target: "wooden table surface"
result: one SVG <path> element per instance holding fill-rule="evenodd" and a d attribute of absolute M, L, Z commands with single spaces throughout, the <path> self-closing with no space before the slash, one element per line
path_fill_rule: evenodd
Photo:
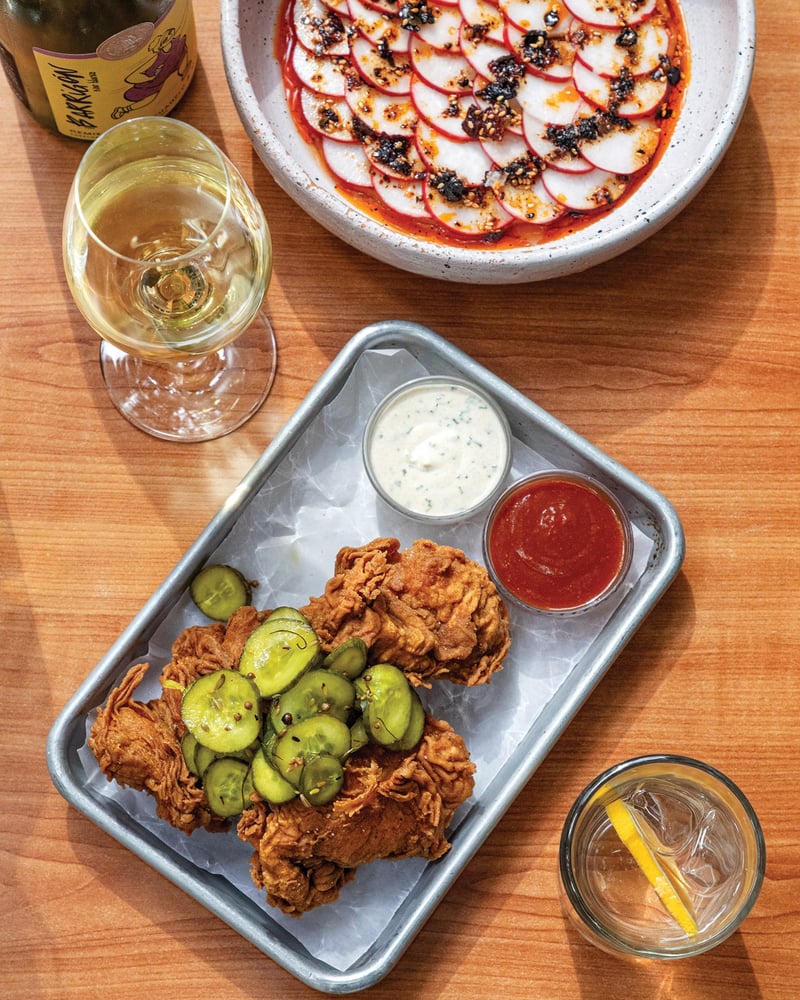
<path fill-rule="evenodd" d="M 367 993 L 375 1000 L 392 997 L 624 1000 L 795 1000 L 800 994 L 800 817 L 793 783 L 800 772 L 800 407 L 798 260 L 800 253 L 800 131 L 796 112 L 800 77 L 781 0 L 758 0 L 759 48 L 752 92 L 737 136 L 720 167 L 688 211 L 628 256 L 569 279 L 498 288 L 449 285 L 400 273 L 344 245 L 301 212 L 273 182 L 246 140 L 224 79 L 216 2 L 195 0 L 202 64 L 178 115 L 205 129 L 243 169 L 265 206 L 273 232 L 276 266 L 268 300 L 279 344 L 280 365 L 272 396 L 251 423 L 227 438 L 198 446 L 164 443 L 138 432 L 115 412 L 100 381 L 96 339 L 71 302 L 60 263 L 60 226 L 67 190 L 84 146 L 52 136 L 28 120 L 4 83 L 0 84 L 2 219 L 2 363 L 0 367 L 0 612 L 2 622 L 0 780 L 3 933 L 0 937 L 3 995 L 16 998 L 308 998 L 318 996 L 68 805 L 51 784 L 45 760 L 46 735 L 64 704 L 185 551 L 352 334 L 377 319 L 404 318 L 427 324 L 663 492 L 677 508 L 688 547 L 682 571 L 393 970 Z M 557 900 L 556 849 L 565 812 L 584 783 L 610 764 L 652 750 L 683 752 L 717 765 L 745 790 L 762 821 L 769 854 L 760 900 L 740 931 L 706 957 L 637 968 L 598 952 L 564 924 Z"/>

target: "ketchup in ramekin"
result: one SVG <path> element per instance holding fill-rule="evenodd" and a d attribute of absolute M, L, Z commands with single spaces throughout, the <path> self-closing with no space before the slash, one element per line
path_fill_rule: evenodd
<path fill-rule="evenodd" d="M 632 555 L 632 536 L 629 520 L 616 498 L 595 480 L 582 474 L 566 471 L 549 471 L 530 476 L 515 483 L 498 499 L 487 520 L 484 532 L 484 555 L 487 566 L 504 595 L 525 606 L 547 613 L 575 613 L 592 608 L 614 591 L 627 573 Z"/>

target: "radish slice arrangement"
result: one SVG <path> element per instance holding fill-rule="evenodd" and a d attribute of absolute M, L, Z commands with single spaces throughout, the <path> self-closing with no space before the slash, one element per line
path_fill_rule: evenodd
<path fill-rule="evenodd" d="M 293 108 L 338 184 L 350 193 L 368 193 L 388 211 L 391 222 L 418 234 L 421 223 L 456 241 L 483 239 L 495 245 L 510 228 L 537 227 L 539 238 L 556 238 L 563 228 L 546 229 L 569 213 L 573 217 L 607 211 L 646 175 L 671 131 L 682 90 L 686 44 L 677 0 L 378 0 L 287 0 L 284 64 L 286 92 L 297 96 Z"/>

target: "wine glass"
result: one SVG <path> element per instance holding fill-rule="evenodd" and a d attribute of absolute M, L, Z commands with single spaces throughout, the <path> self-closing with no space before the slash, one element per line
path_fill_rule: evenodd
<path fill-rule="evenodd" d="M 215 439 L 244 424 L 259 408 L 270 391 L 276 368 L 275 334 L 261 308 L 271 276 L 272 254 L 270 234 L 263 210 L 236 167 L 208 137 L 182 120 L 164 117 L 140 117 L 114 126 L 94 140 L 79 164 L 65 210 L 63 256 L 69 287 L 79 310 L 101 339 L 100 362 L 107 388 L 117 408 L 132 424 L 161 439 L 188 441 Z"/>

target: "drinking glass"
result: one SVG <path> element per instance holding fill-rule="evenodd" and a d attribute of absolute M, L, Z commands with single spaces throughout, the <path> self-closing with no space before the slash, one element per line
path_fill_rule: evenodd
<path fill-rule="evenodd" d="M 274 332 L 262 308 L 272 269 L 271 238 L 263 210 L 236 167 L 208 137 L 187 123 L 169 117 L 144 117 L 117 124 L 93 141 L 78 166 L 66 207 L 63 234 L 63 257 L 70 290 L 81 313 L 101 338 L 100 361 L 105 383 L 117 408 L 136 427 L 167 440 L 196 441 L 220 437 L 240 426 L 258 410 L 270 391 L 277 365 Z"/>
<path fill-rule="evenodd" d="M 634 959 L 675 959 L 703 953 L 732 935 L 750 911 L 759 894 L 765 872 L 765 847 L 760 823 L 745 795 L 730 779 L 708 764 L 680 755 L 657 754 L 624 761 L 595 778 L 579 796 L 567 816 L 560 844 L 561 900 L 567 916 L 587 939 L 607 952 Z"/>

